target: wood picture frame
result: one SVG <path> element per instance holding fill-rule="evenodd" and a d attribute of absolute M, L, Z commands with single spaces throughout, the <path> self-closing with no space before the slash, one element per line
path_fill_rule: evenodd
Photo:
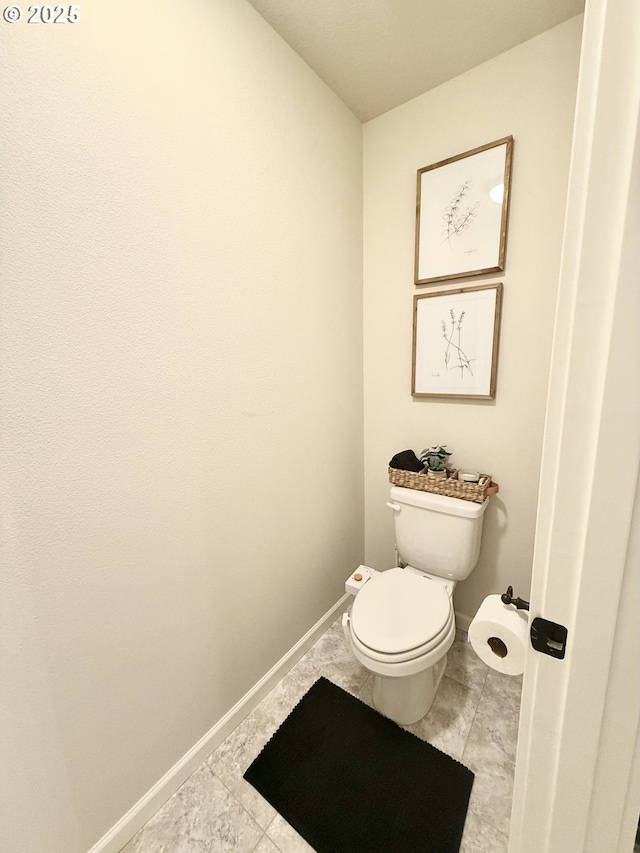
<path fill-rule="evenodd" d="M 415 257 L 414 279 L 416 286 L 501 271 L 505 266 L 513 154 L 513 137 L 509 136 L 417 170 Z"/>
<path fill-rule="evenodd" d="M 502 282 L 444 291 L 414 295 L 412 362 L 412 396 L 417 397 L 451 397 L 481 400 L 493 400 L 496 393 L 499 339 L 503 293 Z"/>

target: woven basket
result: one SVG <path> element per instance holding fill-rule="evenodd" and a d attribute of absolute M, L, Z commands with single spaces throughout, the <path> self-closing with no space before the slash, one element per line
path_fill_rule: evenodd
<path fill-rule="evenodd" d="M 389 482 L 394 485 L 433 493 L 445 496 L 476 502 L 483 503 L 487 496 L 499 492 L 499 484 L 492 482 L 490 474 L 480 474 L 479 482 L 475 483 L 458 480 L 458 469 L 449 469 L 447 478 L 431 476 L 423 472 L 419 473 L 391 468 L 389 468 Z"/>

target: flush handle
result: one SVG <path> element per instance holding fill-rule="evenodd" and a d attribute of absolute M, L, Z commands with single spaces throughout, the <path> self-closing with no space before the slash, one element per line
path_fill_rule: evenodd
<path fill-rule="evenodd" d="M 385 504 L 395 512 L 400 512 L 401 510 L 401 505 L 397 504 L 397 503 L 389 501 Z"/>

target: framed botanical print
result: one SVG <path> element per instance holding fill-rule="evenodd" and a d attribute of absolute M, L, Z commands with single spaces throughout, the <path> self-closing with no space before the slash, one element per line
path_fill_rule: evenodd
<path fill-rule="evenodd" d="M 504 270 L 505 263 L 513 150 L 513 137 L 509 136 L 423 168 L 417 172 L 417 184 L 415 258 L 415 285 L 421 285 Z"/>
<path fill-rule="evenodd" d="M 412 389 L 413 397 L 454 397 L 474 399 L 495 399 L 503 286 L 499 283 L 417 295 L 414 298 Z"/>

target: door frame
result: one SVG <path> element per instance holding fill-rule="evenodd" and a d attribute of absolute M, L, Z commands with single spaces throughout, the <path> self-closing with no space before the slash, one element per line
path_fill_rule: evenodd
<path fill-rule="evenodd" d="M 513 853 L 631 853 L 640 807 L 639 729 L 640 725 L 640 593 L 635 575 L 640 562 L 638 478 L 640 467 L 640 295 L 640 191 L 638 116 L 640 112 L 640 19 L 636 0 L 587 0 L 585 15 L 542 464 L 531 595 L 531 618 L 539 615 L 568 627 L 567 656 L 561 661 L 527 648 L 509 850 Z"/>

